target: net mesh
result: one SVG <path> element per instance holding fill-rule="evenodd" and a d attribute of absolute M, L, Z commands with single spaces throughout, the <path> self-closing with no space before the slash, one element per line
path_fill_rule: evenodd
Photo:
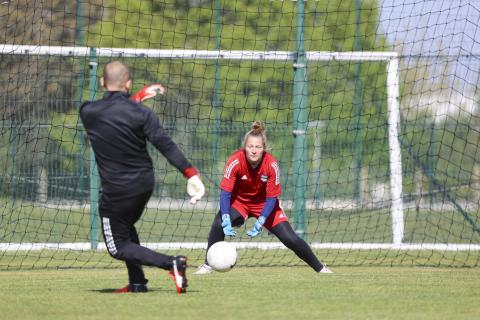
<path fill-rule="evenodd" d="M 254 120 L 265 121 L 270 151 L 280 162 L 282 188 L 281 202 L 294 228 L 302 218 L 307 227 L 303 237 L 314 248 L 320 259 L 331 265 L 404 265 L 478 267 L 480 262 L 480 173 L 479 156 L 480 126 L 478 96 L 479 65 L 477 32 L 480 12 L 476 1 L 453 1 L 434 6 L 432 1 L 305 1 L 303 15 L 296 1 L 218 1 L 210 0 L 158 1 L 4 1 L 0 6 L 0 152 L 3 166 L 0 175 L 0 269 L 84 267 L 107 267 L 121 265 L 107 255 L 91 217 L 91 164 L 85 132 L 78 118 L 78 107 L 85 101 L 103 95 L 93 83 L 101 74 L 101 66 L 113 59 L 122 59 L 133 71 L 134 90 L 157 81 L 168 87 L 168 94 L 145 103 L 159 115 L 162 124 L 202 174 L 208 194 L 195 208 L 188 204 L 184 178 L 151 147 L 157 183 L 151 200 L 138 226 L 141 241 L 162 252 L 187 254 L 193 263 L 202 263 L 209 229 L 218 207 L 219 186 L 226 158 L 241 145 L 241 139 Z M 375 52 L 395 51 L 399 56 L 400 130 L 403 218 L 402 246 L 393 244 L 387 73 L 387 61 L 332 60 L 307 62 L 306 75 L 307 83 L 305 136 L 304 181 L 298 186 L 294 148 L 297 125 L 294 91 L 296 66 L 291 59 L 255 60 L 157 58 L 139 54 L 133 57 L 119 55 L 97 56 L 91 51 L 79 55 L 37 54 L 33 52 L 18 54 L 2 49 L 2 44 L 69 47 L 153 49 L 280 51 L 300 52 L 297 35 L 299 17 L 304 19 L 304 51 L 343 52 L 352 51 Z M 241 265 L 299 265 L 303 262 L 279 244 L 275 237 L 265 232 L 258 238 L 237 237 Z M 299 200 L 307 209 L 302 213 L 295 210 Z M 238 232 L 243 235 L 251 220 Z M 302 200 L 294 197 L 302 188 Z M 98 73 L 91 72 L 98 63 Z"/>

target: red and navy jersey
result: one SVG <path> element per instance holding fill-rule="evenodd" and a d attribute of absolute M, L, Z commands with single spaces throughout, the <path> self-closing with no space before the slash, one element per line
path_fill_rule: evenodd
<path fill-rule="evenodd" d="M 223 179 L 220 184 L 220 188 L 225 191 L 232 193 L 232 201 L 237 200 L 246 203 L 254 203 L 256 204 L 265 202 L 266 197 L 277 197 L 281 194 L 280 175 L 279 166 L 274 156 L 267 152 L 264 152 L 262 162 L 254 170 L 249 164 L 244 149 L 239 149 L 230 156 L 227 161 L 225 166 Z"/>

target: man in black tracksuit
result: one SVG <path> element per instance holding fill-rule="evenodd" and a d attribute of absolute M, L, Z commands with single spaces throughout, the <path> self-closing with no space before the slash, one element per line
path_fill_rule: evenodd
<path fill-rule="evenodd" d="M 169 271 L 179 293 L 186 292 L 187 283 L 186 274 L 186 257 L 165 255 L 141 246 L 134 224 L 138 221 L 153 191 L 155 179 L 152 161 L 147 151 L 147 140 L 159 150 L 164 157 L 188 179 L 187 190 L 192 197 L 191 202 L 194 203 L 204 195 L 204 187 L 195 169 L 162 127 L 157 116 L 140 102 L 165 91 L 161 85 L 147 86 L 133 96 L 129 94 L 132 84 L 128 68 L 122 62 L 114 61 L 104 66 L 104 74 L 100 81 L 106 92 L 103 99 L 85 103 L 80 110 L 80 117 L 86 129 L 91 146 L 94 152 L 101 181 L 101 193 L 99 203 L 99 211 L 104 239 L 108 252 L 112 257 L 125 261 L 128 270 L 129 284 L 116 292 L 144 292 L 148 291 L 142 265 L 158 267 Z"/>

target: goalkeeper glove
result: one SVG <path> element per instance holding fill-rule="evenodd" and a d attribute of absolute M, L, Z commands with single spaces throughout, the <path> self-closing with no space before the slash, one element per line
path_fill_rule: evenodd
<path fill-rule="evenodd" d="M 195 175 L 187 179 L 187 192 L 191 197 L 190 204 L 194 204 L 199 200 L 202 198 L 205 193 L 205 189 L 204 185 L 198 175 Z"/>
<path fill-rule="evenodd" d="M 131 96 L 130 99 L 138 103 L 140 103 L 146 100 L 154 97 L 158 94 L 164 94 L 166 90 L 161 84 L 151 84 L 153 85 L 149 85 L 145 86 L 139 91 Z"/>
<path fill-rule="evenodd" d="M 222 214 L 222 221 L 221 225 L 223 229 L 224 234 L 228 236 L 234 237 L 236 236 L 236 232 L 233 228 L 231 224 L 230 215 L 228 214 Z"/>
<path fill-rule="evenodd" d="M 247 230 L 247 235 L 252 238 L 260 234 L 263 228 L 263 224 L 264 224 L 266 219 L 264 216 L 260 216 L 257 220 L 253 227 L 248 231 Z"/>

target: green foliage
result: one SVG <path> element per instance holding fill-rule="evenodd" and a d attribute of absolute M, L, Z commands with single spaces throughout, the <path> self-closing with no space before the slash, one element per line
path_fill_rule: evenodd
<path fill-rule="evenodd" d="M 56 164 L 59 170 L 66 172 L 71 172 L 78 168 L 74 159 L 85 152 L 85 146 L 83 126 L 77 113 L 59 113 L 53 112 L 50 121 L 51 127 L 49 131 L 49 139 L 51 143 L 55 143 L 58 149 L 64 156 L 64 157 L 59 158 L 61 162 Z"/>
<path fill-rule="evenodd" d="M 161 82 L 168 87 L 167 97 L 154 105 L 165 125 L 175 127 L 183 118 L 199 120 L 199 125 L 189 126 L 196 133 L 185 145 L 198 146 L 187 153 L 195 159 L 202 159 L 198 165 L 215 179 L 218 173 L 222 171 L 221 164 L 232 151 L 239 146 L 243 132 L 222 128 L 220 137 L 215 131 L 219 123 L 226 127 L 240 126 L 245 131 L 253 120 L 265 120 L 270 136 L 280 129 L 284 133 L 269 140 L 287 169 L 290 164 L 293 139 L 290 134 L 293 114 L 292 95 L 294 70 L 291 61 L 228 61 L 224 60 L 214 61 L 190 60 L 157 60 L 136 58 L 124 60 L 133 69 L 135 89 L 150 82 Z M 120 0 L 105 4 L 104 20 L 91 28 L 87 40 L 89 46 L 127 48 L 215 50 L 215 36 L 219 31 L 221 50 L 296 51 L 296 3 L 292 1 L 220 1 L 220 25 L 215 22 L 214 1 L 172 1 L 160 2 Z M 351 161 L 355 134 L 360 134 L 364 145 L 362 153 L 366 161 L 378 167 L 378 163 L 384 163 L 376 171 L 387 172 L 388 147 L 386 136 L 386 63 L 361 63 L 360 81 L 362 88 L 362 113 L 359 133 L 354 129 L 355 62 L 326 62 L 310 62 L 308 66 L 308 121 L 319 121 L 329 129 L 310 127 L 313 132 L 322 131 L 322 148 L 335 150 L 336 154 L 325 153 L 324 166 L 341 171 L 350 166 L 345 160 Z M 305 51 L 350 51 L 354 49 L 356 25 L 354 0 L 337 1 L 305 1 Z M 385 38 L 377 34 L 378 10 L 376 1 L 362 1 L 360 30 L 362 50 L 383 50 L 387 47 Z M 215 78 L 218 74 L 219 106 L 213 106 Z"/>
<path fill-rule="evenodd" d="M 91 0 L 87 1 L 83 0 L 72 1 L 52 0 L 33 3 L 28 0 L 16 0 L 14 1 L 3 1 L 0 5 L 0 43 L 5 44 L 68 46 L 74 45 L 78 39 L 76 27 L 81 28 L 81 22 L 76 20 L 77 14 L 86 21 L 86 25 L 93 24 L 101 18 L 103 0 Z M 77 13 L 77 5 L 82 2 L 82 10 Z"/>
<path fill-rule="evenodd" d="M 134 2 L 123 0 L 106 6 L 105 19 L 91 29 L 88 39 L 89 46 L 104 47 L 166 49 L 186 49 L 215 50 L 215 28 L 220 28 L 222 50 L 296 51 L 295 1 L 221 1 L 221 25 L 214 24 L 214 1 L 168 1 L 161 3 L 146 1 Z M 290 122 L 292 115 L 291 96 L 293 81 L 292 62 L 242 62 L 220 61 L 221 104 L 221 121 L 251 122 L 255 119 L 278 123 Z M 305 49 L 312 51 L 353 51 L 355 20 L 354 0 L 344 1 L 310 1 L 305 3 Z M 145 63 L 138 59 L 134 63 L 136 83 L 143 83 L 156 79 L 168 81 L 169 87 L 193 91 L 192 101 L 194 112 L 203 117 L 212 117 L 211 110 L 215 65 L 209 62 L 195 61 Z M 353 112 L 353 63 L 324 63 L 320 66 L 312 65 L 309 69 L 309 79 L 313 79 L 309 102 L 309 120 L 344 118 Z M 362 82 L 369 85 L 364 87 L 363 98 L 366 114 L 385 108 L 385 64 L 375 63 L 363 68 L 361 76 Z M 376 35 L 378 12 L 375 1 L 364 1 L 361 13 L 362 50 L 385 50 L 385 39 Z M 201 95 L 196 94 L 197 79 L 202 79 Z M 319 87 L 326 88 L 317 93 Z M 144 72 L 148 72 L 151 76 L 145 76 Z"/>

